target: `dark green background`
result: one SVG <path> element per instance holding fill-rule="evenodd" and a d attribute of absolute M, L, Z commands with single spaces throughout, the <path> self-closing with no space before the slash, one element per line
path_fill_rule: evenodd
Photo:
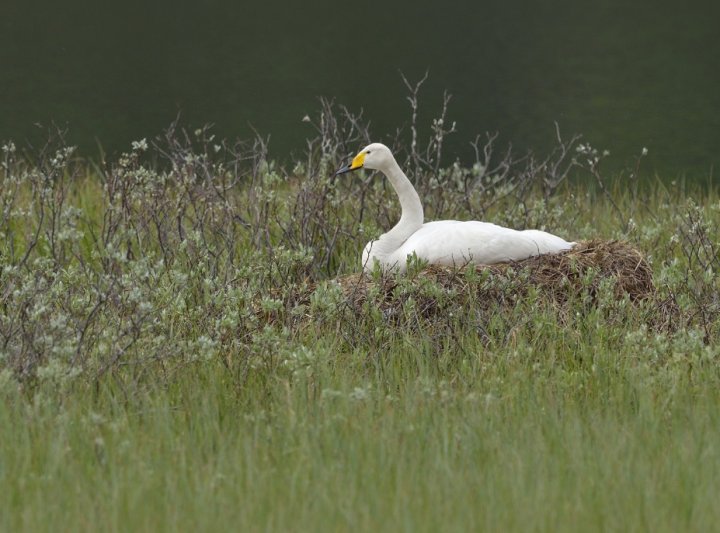
<path fill-rule="evenodd" d="M 212 122 L 221 136 L 248 137 L 252 126 L 271 137 L 271 154 L 286 159 L 312 131 L 300 118 L 317 110 L 317 96 L 328 96 L 356 110 L 364 109 L 377 141 L 407 124 L 409 114 L 398 70 L 416 80 L 429 68 L 430 76 L 423 93 L 425 120 L 438 108 L 443 88 L 452 93 L 451 117 L 458 121 L 459 131 L 449 148 L 453 154 L 469 158 L 468 142 L 479 132 L 500 130 L 502 139 L 521 147 L 545 151 L 553 141 L 553 120 L 568 134 L 580 132 L 595 146 L 611 150 L 611 164 L 623 166 L 646 145 L 651 152 L 645 170 L 671 178 L 683 174 L 703 180 L 720 161 L 720 3 L 708 0 L 689 3 L 615 0 L 587 2 L 522 0 L 475 2 L 402 1 L 374 3 L 264 1 L 133 2 L 0 0 L 0 137 L 22 143 L 39 135 L 35 123 L 68 125 L 71 139 L 88 155 L 98 155 L 97 143 L 110 153 L 127 148 L 132 140 L 156 135 L 181 111 L 184 123 L 194 126 Z"/>

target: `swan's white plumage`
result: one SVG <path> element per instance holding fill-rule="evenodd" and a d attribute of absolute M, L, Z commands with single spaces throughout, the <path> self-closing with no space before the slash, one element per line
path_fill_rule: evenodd
<path fill-rule="evenodd" d="M 414 252 L 417 256 L 426 260 L 431 264 L 452 265 L 472 263 L 491 264 L 506 261 L 520 260 L 528 257 L 565 249 L 569 247 L 567 242 L 553 235 L 538 230 L 531 234 L 499 226 L 491 223 L 474 221 L 463 222 L 457 221 L 437 221 L 424 224 L 401 245 L 388 262 L 403 261 Z"/>
<path fill-rule="evenodd" d="M 362 258 L 364 270 L 372 270 L 376 261 L 386 270 L 405 271 L 407 258 L 413 254 L 430 264 L 463 266 L 469 263 L 480 264 L 492 264 L 507 261 L 515 261 L 542 254 L 559 252 L 570 249 L 575 244 L 547 232 L 536 230 L 519 231 L 486 222 L 449 220 L 424 223 L 422 205 L 416 191 L 407 177 L 402 171 L 387 147 L 379 143 L 374 143 L 364 148 L 354 159 L 352 164 L 337 171 L 342 173 L 364 167 L 382 171 L 390 181 L 398 196 L 402 207 L 401 219 L 391 230 L 366 245 Z"/>

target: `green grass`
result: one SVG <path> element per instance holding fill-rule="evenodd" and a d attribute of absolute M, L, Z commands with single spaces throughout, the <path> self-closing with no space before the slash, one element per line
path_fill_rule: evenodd
<path fill-rule="evenodd" d="M 561 317 L 532 295 L 511 309 L 486 309 L 474 301 L 448 315 L 424 318 L 409 304 L 395 322 L 368 305 L 362 315 L 349 313 L 327 288 L 298 318 L 282 302 L 307 278 L 318 281 L 354 270 L 365 238 L 357 233 L 354 198 L 341 186 L 313 183 L 322 194 L 340 201 L 299 213 L 320 212 L 325 218 L 307 218 L 310 229 L 332 222 L 343 228 L 337 248 L 321 254 L 322 238 L 305 240 L 282 225 L 298 217 L 298 183 L 285 179 L 261 208 L 247 203 L 256 181 L 238 185 L 229 199 L 231 210 L 265 226 L 253 233 L 178 187 L 129 190 L 118 208 L 98 184 L 108 176 L 90 176 L 50 187 L 67 192 L 67 205 L 83 210 L 78 218 L 69 211 L 55 229 L 79 228 L 83 235 L 51 242 L 52 223 L 39 218 L 38 186 L 23 182 L 11 205 L 22 209 L 4 221 L 3 285 L 0 361 L 0 529 L 7 531 L 478 531 L 606 531 L 711 531 L 720 523 L 720 378 L 715 240 L 720 214 L 715 191 L 690 193 L 658 185 L 631 196 L 616 184 L 613 205 L 581 184 L 558 191 L 546 205 L 535 192 L 519 200 L 526 210 L 504 210 L 517 197 L 498 204 L 486 214 L 489 219 L 522 225 L 521 217 L 573 238 L 626 238 L 650 255 L 661 295 L 678 301 L 677 331 L 654 331 L 645 324 L 651 308 L 616 302 L 606 293 L 592 309 L 580 295 L 570 302 L 570 316 Z M 27 264 L 20 263 L 39 223 L 41 236 Z M 372 206 L 381 206 L 386 193 L 381 187 L 368 191 Z M 363 223 L 371 230 L 382 225 L 382 209 Z M 151 215 L 181 212 L 189 236 L 180 233 L 178 218 Z M 125 175 L 147 180 L 144 167 L 130 167 Z M 56 198 L 46 195 L 46 216 Z"/>
<path fill-rule="evenodd" d="M 321 349 L 311 376 L 253 384 L 241 391 L 222 365 L 207 363 L 194 369 L 171 387 L 150 391 L 142 399 L 126 403 L 117 392 L 70 394 L 61 406 L 39 393 L 34 401 L 6 399 L 1 408 L 2 526 L 7 531 L 102 529 L 117 530 L 217 530 L 226 528 L 288 530 L 578 530 L 712 530 L 718 518 L 717 495 L 720 488 L 720 450 L 719 377 L 716 363 L 693 368 L 693 354 L 682 354 L 689 360 L 657 368 L 594 337 L 570 347 L 561 341 L 562 332 L 555 330 L 539 354 L 529 345 L 516 352 L 487 353 L 479 345 L 467 361 L 447 362 L 441 370 L 432 360 L 436 353 L 418 353 L 399 343 L 380 355 L 376 366 L 363 371 L 365 353 L 343 354 Z"/>

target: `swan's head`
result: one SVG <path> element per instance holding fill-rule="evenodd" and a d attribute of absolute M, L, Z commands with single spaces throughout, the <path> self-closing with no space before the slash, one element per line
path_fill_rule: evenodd
<path fill-rule="evenodd" d="M 394 162 L 394 158 L 388 147 L 380 143 L 372 143 L 364 148 L 355 156 L 350 164 L 344 166 L 337 171 L 335 175 L 343 174 L 352 171 L 364 168 L 375 170 L 384 170 Z"/>

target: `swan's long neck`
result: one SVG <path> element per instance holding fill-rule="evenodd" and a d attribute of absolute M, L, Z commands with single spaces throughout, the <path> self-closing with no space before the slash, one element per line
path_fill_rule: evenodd
<path fill-rule="evenodd" d="M 384 172 L 391 183 L 399 198 L 401 206 L 401 216 L 400 221 L 385 235 L 389 236 L 392 235 L 402 239 L 401 244 L 411 235 L 421 227 L 424 221 L 424 217 L 423 208 L 418 194 L 410 181 L 394 159 L 391 164 Z"/>
<path fill-rule="evenodd" d="M 388 167 L 381 169 L 391 183 L 399 198 L 402 213 L 399 222 L 389 231 L 376 240 L 368 244 L 365 260 L 371 268 L 374 259 L 378 259 L 381 263 L 385 263 L 388 257 L 400 248 L 405 241 L 423 225 L 424 218 L 423 209 L 419 196 L 410 181 L 394 159 Z"/>

